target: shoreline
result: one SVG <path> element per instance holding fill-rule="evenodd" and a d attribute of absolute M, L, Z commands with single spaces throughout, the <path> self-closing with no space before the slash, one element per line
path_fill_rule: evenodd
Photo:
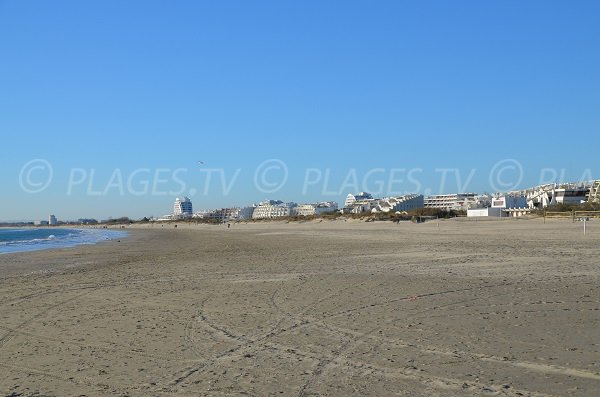
<path fill-rule="evenodd" d="M 0 255 L 4 255 L 18 253 L 44 251 L 73 248 L 82 245 L 92 245 L 111 240 L 119 240 L 127 237 L 127 232 L 123 229 L 118 230 L 106 229 L 94 229 L 79 227 L 59 227 L 53 230 L 70 231 L 68 236 L 55 236 L 51 233 L 48 237 L 42 236 L 22 236 L 27 239 L 18 241 L 12 240 L 3 241 L 4 247 L 13 249 L 5 252 L 0 252 Z M 26 231 L 33 231 L 42 230 L 46 231 L 49 229 L 12 227 L 5 230 Z M 21 232 L 17 235 L 21 238 Z"/>

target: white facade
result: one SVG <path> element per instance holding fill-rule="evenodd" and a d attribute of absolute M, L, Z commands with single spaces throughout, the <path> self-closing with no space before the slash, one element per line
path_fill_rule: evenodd
<path fill-rule="evenodd" d="M 510 208 L 527 208 L 528 206 L 527 202 L 527 198 L 523 196 L 500 196 L 492 199 L 492 203 L 491 207 L 496 208 L 501 208 L 505 209 Z"/>
<path fill-rule="evenodd" d="M 179 218 L 192 217 L 193 213 L 192 202 L 188 197 L 178 198 L 174 201 L 173 212 L 173 216 Z"/>
<path fill-rule="evenodd" d="M 301 216 L 311 216 L 316 214 L 316 204 L 301 204 L 296 207 L 292 210 L 292 215 Z"/>
<path fill-rule="evenodd" d="M 424 206 L 424 195 L 411 194 L 402 196 L 391 197 L 375 200 L 371 208 L 371 212 L 402 212 L 425 207 Z"/>
<path fill-rule="evenodd" d="M 283 217 L 292 216 L 292 209 L 298 205 L 294 203 L 284 203 L 279 200 L 267 200 L 269 201 L 262 202 L 256 207 L 255 207 L 251 217 L 254 219 L 267 219 Z"/>
<path fill-rule="evenodd" d="M 589 189 L 577 187 L 578 188 L 561 188 L 555 189 L 554 194 L 552 201 L 558 204 L 580 204 L 585 202 L 586 198 L 589 193 Z"/>
<path fill-rule="evenodd" d="M 373 199 L 372 195 L 368 193 L 364 192 L 360 192 L 360 193 L 356 195 L 350 194 L 347 195 L 344 205 L 344 207 L 350 207 L 358 201 L 371 200 Z"/>
<path fill-rule="evenodd" d="M 596 180 L 591 183 L 590 191 L 588 197 L 588 202 L 599 203 L 600 203 L 600 180 Z"/>
<path fill-rule="evenodd" d="M 530 214 L 531 210 L 528 208 L 510 208 L 506 209 L 503 209 L 503 214 L 509 217 L 521 217 Z"/>
<path fill-rule="evenodd" d="M 338 208 L 338 204 L 335 202 L 321 202 L 323 203 L 311 204 L 301 204 L 297 206 L 292 208 L 292 215 L 302 216 L 306 216 L 319 215 L 325 213 L 335 212 Z"/>
<path fill-rule="evenodd" d="M 526 196 L 528 205 L 530 209 L 539 208 L 545 208 L 552 205 L 561 204 L 580 204 L 584 202 L 600 202 L 600 181 L 597 180 L 578 183 L 546 184 L 511 193 Z"/>
<path fill-rule="evenodd" d="M 316 215 L 321 215 L 319 214 L 335 212 L 338 210 L 338 203 L 333 201 L 328 201 L 330 202 L 322 202 L 316 205 L 315 211 Z"/>
<path fill-rule="evenodd" d="M 51 225 L 57 225 L 58 222 L 56 217 L 54 216 L 56 215 L 49 215 L 48 224 Z"/>
<path fill-rule="evenodd" d="M 508 195 L 504 196 L 498 196 L 491 199 L 491 207 L 481 208 L 469 208 L 467 211 L 467 217 L 516 217 L 525 215 L 529 213 L 526 197 L 517 195 Z"/>
<path fill-rule="evenodd" d="M 357 214 L 359 214 L 372 211 L 372 207 L 370 202 L 357 202 L 348 207 L 344 207 L 343 210 L 344 213 Z"/>
<path fill-rule="evenodd" d="M 424 208 L 434 208 L 443 209 L 448 211 L 453 210 L 466 210 L 471 207 L 475 206 L 478 201 L 478 195 L 475 193 L 461 193 L 457 194 L 433 195 L 424 198 Z"/>
<path fill-rule="evenodd" d="M 236 221 L 242 220 L 251 219 L 255 207 L 248 207 L 240 208 L 236 207 L 234 208 L 223 208 L 212 211 L 205 214 L 204 218 L 217 220 L 221 222 Z"/>
<path fill-rule="evenodd" d="M 503 209 L 498 207 L 494 207 L 494 208 L 489 207 L 487 208 L 472 208 L 467 210 L 467 217 L 503 217 Z"/>
<path fill-rule="evenodd" d="M 354 202 L 351 205 L 343 207 L 342 212 L 347 213 L 359 214 L 365 212 L 370 212 L 377 205 L 377 200 L 373 199 L 366 199 L 364 200 L 358 200 Z"/>

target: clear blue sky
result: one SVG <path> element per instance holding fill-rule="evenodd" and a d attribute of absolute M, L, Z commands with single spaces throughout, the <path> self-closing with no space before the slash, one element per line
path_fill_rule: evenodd
<path fill-rule="evenodd" d="M 61 218 L 161 215 L 170 212 L 175 193 L 189 193 L 196 209 L 245 204 L 269 198 L 307 202 L 324 199 L 341 201 L 352 188 L 354 171 L 360 186 L 370 169 L 382 169 L 369 176 L 365 188 L 375 191 L 379 180 L 388 180 L 392 169 L 418 169 L 411 175 L 419 183 L 400 183 L 394 190 L 427 193 L 494 190 L 489 175 L 497 162 L 515 158 L 523 168 L 522 179 L 513 168 L 495 180 L 527 187 L 554 176 L 543 169 L 556 168 L 558 179 L 575 180 L 600 177 L 598 156 L 600 117 L 600 1 L 210 1 L 0 1 L 0 54 L 1 220 L 46 218 L 50 212 Z M 269 195 L 253 186 L 256 166 L 269 159 L 280 159 L 287 165 L 289 177 L 281 189 Z M 44 170 L 21 171 L 28 161 L 43 158 L 52 165 L 53 177 L 47 188 L 36 194 L 23 190 L 23 181 L 37 183 L 44 178 Z M 203 169 L 223 169 L 227 184 L 240 169 L 229 193 L 224 195 L 217 173 L 207 191 Z M 331 170 L 327 187 L 320 182 L 303 188 L 307 168 Z M 440 169 L 459 169 L 461 184 L 452 173 L 442 185 Z M 158 185 L 157 191 L 139 194 L 144 178 Z M 265 181 L 276 183 L 278 170 L 267 170 Z M 188 169 L 174 176 L 176 168 Z M 134 189 L 126 186 L 130 176 Z"/>

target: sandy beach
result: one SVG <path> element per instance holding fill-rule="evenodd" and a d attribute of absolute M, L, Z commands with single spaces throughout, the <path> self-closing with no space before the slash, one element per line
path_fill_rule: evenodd
<path fill-rule="evenodd" d="M 600 270 L 599 263 L 600 221 L 591 221 L 584 237 L 581 224 L 562 220 L 468 221 L 464 219 L 421 224 L 347 221 L 233 225 L 230 229 L 220 226 L 178 226 L 128 228 L 129 238 L 70 249 L 0 255 L 0 396 L 128 396 L 197 395 L 308 396 L 314 395 L 487 396 L 591 396 L 600 389 Z"/>

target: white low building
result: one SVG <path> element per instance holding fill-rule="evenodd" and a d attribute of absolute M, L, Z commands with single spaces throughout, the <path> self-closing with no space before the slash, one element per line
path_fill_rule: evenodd
<path fill-rule="evenodd" d="M 471 208 L 467 209 L 467 217 L 519 217 L 528 214 L 530 211 L 527 204 L 527 200 L 526 196 L 511 195 L 499 196 L 492 198 L 491 207 L 481 208 Z"/>
<path fill-rule="evenodd" d="M 467 210 L 467 217 L 471 218 L 472 217 L 498 217 L 498 218 L 503 216 L 503 212 L 502 208 L 496 208 L 489 207 L 485 208 L 471 208 Z"/>

